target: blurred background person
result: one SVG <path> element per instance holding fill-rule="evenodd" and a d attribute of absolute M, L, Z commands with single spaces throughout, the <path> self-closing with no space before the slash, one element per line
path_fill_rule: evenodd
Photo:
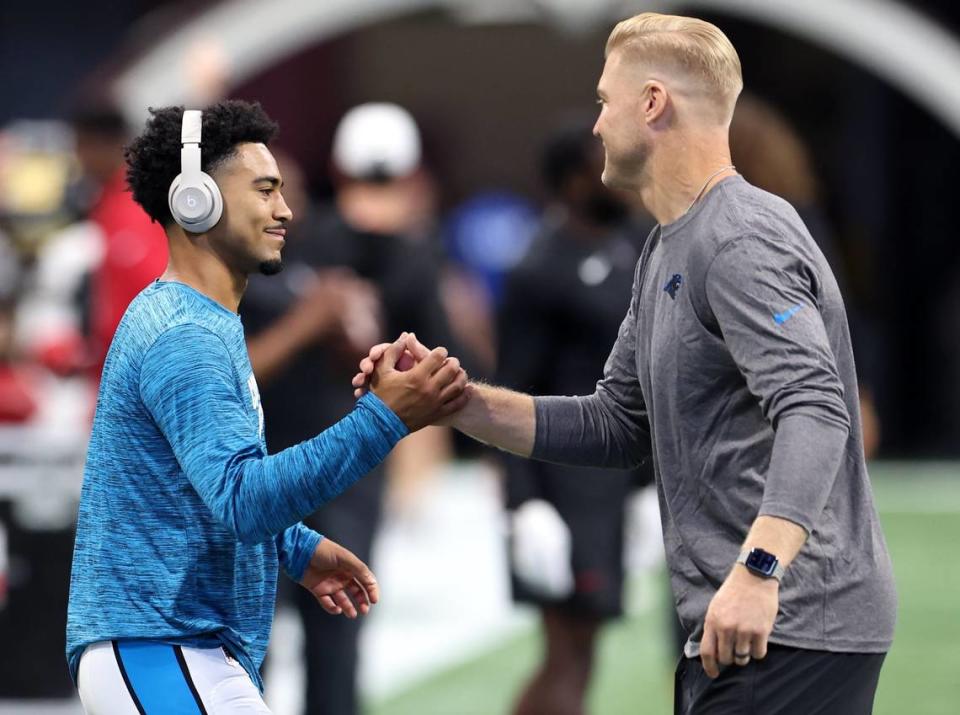
<path fill-rule="evenodd" d="M 521 194 L 500 189 L 480 192 L 459 205 L 447 216 L 443 233 L 446 260 L 442 294 L 446 310 L 451 317 L 451 327 L 458 341 L 477 363 L 476 376 L 493 375 L 497 359 L 496 312 L 502 303 L 506 277 L 526 255 L 539 228 L 540 209 L 532 200 Z M 475 447 L 464 440 L 467 450 Z M 454 432 L 455 440 L 460 433 Z"/>
<path fill-rule="evenodd" d="M 0 425 L 27 423 L 35 414 L 38 408 L 36 390 L 28 367 L 17 349 L 14 341 L 15 299 L 0 292 Z"/>
<path fill-rule="evenodd" d="M 277 156 L 285 184 L 283 191 L 294 217 L 288 228 L 281 275 L 267 280 L 253 275 L 240 309 L 248 336 L 248 347 L 269 428 L 266 437 L 271 454 L 299 442 L 337 420 L 354 403 L 350 381 L 356 361 L 373 344 L 406 330 L 429 338 L 432 344 L 450 346 L 449 328 L 437 294 L 439 269 L 427 235 L 432 226 L 433 203 L 421 156 L 419 132 L 410 114 L 397 105 L 367 104 L 347 112 L 337 130 L 332 161 L 336 195 L 331 206 L 317 206 L 308 195 L 302 171 L 287 154 Z M 448 456 L 449 430 L 433 428 L 419 439 L 404 440 L 397 447 L 405 452 L 376 470 L 304 521 L 319 533 L 333 533 L 363 560 L 368 561 L 383 506 L 386 470 L 399 479 L 390 490 L 402 500 L 404 489 L 416 488 L 397 471 L 412 470 L 414 479 Z M 360 621 L 328 616 L 298 590 L 292 595 L 303 625 L 306 673 L 305 714 L 354 715 L 361 711 L 356 688 Z"/>
<path fill-rule="evenodd" d="M 822 203 L 822 190 L 815 172 L 810 152 L 802 137 L 782 113 L 770 103 L 750 93 L 745 93 L 738 100 L 730 130 L 730 146 L 733 161 L 740 173 L 754 185 L 784 198 L 794 206 L 825 256 L 838 281 L 844 300 L 850 326 L 858 374 L 864 450 L 868 459 L 875 457 L 880 446 L 880 421 L 873 395 L 877 381 L 877 347 L 874 327 L 860 308 L 848 263 Z"/>
<path fill-rule="evenodd" d="M 21 644 L 17 658 L 8 659 L 0 675 L 0 697 L 47 698 L 72 695 L 72 685 L 57 651 L 62 649 L 70 558 L 80 474 L 92 408 L 85 333 L 82 328 L 83 292 L 79 287 L 100 256 L 99 230 L 87 223 L 76 224 L 77 213 L 68 199 L 70 182 L 81 174 L 74 134 L 66 121 L 24 120 L 0 127 L 0 532 L 4 533 L 0 572 L 0 642 Z M 74 243 L 67 234 L 82 237 Z"/>
<path fill-rule="evenodd" d="M 588 123 L 576 123 L 555 133 L 546 144 L 541 159 L 541 175 L 551 197 L 539 233 L 522 263 L 508 276 L 499 315 L 498 384 L 536 394 L 588 394 L 599 377 L 630 300 L 635 268 L 647 230 L 631 221 L 627 200 L 602 185 L 603 149 Z M 511 566 L 514 599 L 539 606 L 544 647 L 540 663 L 515 704 L 515 715 L 584 713 L 586 693 L 591 679 L 598 634 L 603 623 L 623 613 L 625 509 L 629 495 L 652 480 L 651 470 L 601 470 L 537 463 L 504 454 L 506 507 L 511 511 Z"/>
<path fill-rule="evenodd" d="M 31 379 L 25 372 L 20 352 L 17 348 L 15 337 L 15 321 L 19 279 L 19 261 L 4 233 L 0 232 L 0 425 L 27 422 L 37 411 L 37 400 Z"/>
<path fill-rule="evenodd" d="M 75 151 L 82 171 L 81 188 L 75 195 L 79 200 L 75 207 L 101 231 L 102 257 L 91 276 L 88 319 L 90 343 L 89 359 L 94 376 L 98 378 L 115 331 L 130 301 L 165 269 L 168 255 L 165 235 L 159 224 L 154 223 L 134 201 L 127 185 L 124 147 L 130 136 L 128 124 L 122 113 L 108 100 L 87 99 L 76 108 L 71 118 L 75 139 Z"/>

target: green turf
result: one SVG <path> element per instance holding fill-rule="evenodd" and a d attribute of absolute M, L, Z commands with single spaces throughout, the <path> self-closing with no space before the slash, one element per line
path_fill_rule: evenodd
<path fill-rule="evenodd" d="M 662 614 L 666 612 L 666 596 L 658 599 L 653 611 L 621 622 L 607 629 L 603 636 L 598 657 L 598 674 L 589 695 L 591 711 L 611 715 L 668 712 L 672 702 L 672 665 L 667 654 L 667 635 Z M 535 629 L 516 637 L 476 659 L 435 676 L 398 696 L 369 709 L 370 715 L 490 715 L 509 712 L 522 684 L 535 667 L 539 656 L 540 642 Z M 658 583 L 654 591 L 665 594 L 665 584 Z"/>
<path fill-rule="evenodd" d="M 956 550 L 960 540 L 960 465 L 926 465 L 884 464 L 871 468 L 883 524 L 894 563 L 900 601 L 896 640 L 884 666 L 874 715 L 955 715 L 960 712 L 960 572 Z M 672 672 L 661 605 L 656 603 L 643 613 L 608 629 L 601 645 L 597 675 L 590 694 L 589 711 L 594 715 L 658 714 L 672 712 Z M 436 675 L 401 694 L 369 708 L 370 715 L 496 715 L 508 713 L 519 688 L 535 666 L 539 650 L 538 635 L 534 629 L 469 662 Z"/>
<path fill-rule="evenodd" d="M 955 715 L 960 712 L 960 572 L 957 568 L 957 546 L 960 542 L 960 466 L 931 465 L 924 467 L 889 465 L 872 471 L 884 529 L 894 566 L 899 598 L 898 622 L 894 645 L 884 666 L 875 709 L 876 715 Z"/>

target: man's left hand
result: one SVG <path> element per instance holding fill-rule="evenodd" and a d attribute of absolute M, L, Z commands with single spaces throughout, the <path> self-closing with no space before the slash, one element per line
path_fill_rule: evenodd
<path fill-rule="evenodd" d="M 767 639 L 772 631 L 779 607 L 779 583 L 775 578 L 764 579 L 749 572 L 743 565 L 737 564 L 713 598 L 708 608 L 705 620 L 703 637 L 700 644 L 700 655 L 704 670 L 710 678 L 718 677 L 721 665 L 746 665 L 753 659 L 763 659 L 767 651 Z"/>
<path fill-rule="evenodd" d="M 372 605 L 379 601 L 379 588 L 374 574 L 363 562 L 347 549 L 325 537 L 317 547 L 300 583 L 313 594 L 324 610 L 334 615 L 342 614 L 351 619 L 369 612 Z"/>
<path fill-rule="evenodd" d="M 359 365 L 359 371 L 351 381 L 354 388 L 354 397 L 359 398 L 369 390 L 370 378 L 378 363 L 392 343 L 380 343 L 371 347 L 367 356 L 362 359 Z M 396 367 L 400 371 L 406 371 L 410 369 L 422 360 L 426 358 L 430 350 L 417 340 L 415 334 L 403 332 L 400 338 L 406 340 L 407 346 Z"/>

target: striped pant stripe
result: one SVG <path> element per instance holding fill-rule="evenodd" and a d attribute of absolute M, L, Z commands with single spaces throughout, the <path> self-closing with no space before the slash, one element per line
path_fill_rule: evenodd
<path fill-rule="evenodd" d="M 123 679 L 141 715 L 163 715 L 175 713 L 185 715 L 207 715 L 184 658 L 180 647 L 155 642 L 135 641 L 113 641 L 113 648 Z"/>

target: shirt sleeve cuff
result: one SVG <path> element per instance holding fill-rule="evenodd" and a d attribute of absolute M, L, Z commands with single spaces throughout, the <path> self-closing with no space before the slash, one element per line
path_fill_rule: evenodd
<path fill-rule="evenodd" d="M 395 443 L 409 434 L 409 430 L 400 418 L 378 397 L 373 392 L 369 391 L 358 400 L 358 407 L 371 412 L 374 417 L 385 429 L 386 433 Z"/>
<path fill-rule="evenodd" d="M 298 552 L 296 553 L 295 560 L 290 563 L 287 569 L 287 575 L 292 580 L 299 583 L 302 579 L 312 557 L 317 547 L 323 539 L 325 537 L 314 530 L 310 530 L 303 535 L 303 541 L 299 546 Z"/>

